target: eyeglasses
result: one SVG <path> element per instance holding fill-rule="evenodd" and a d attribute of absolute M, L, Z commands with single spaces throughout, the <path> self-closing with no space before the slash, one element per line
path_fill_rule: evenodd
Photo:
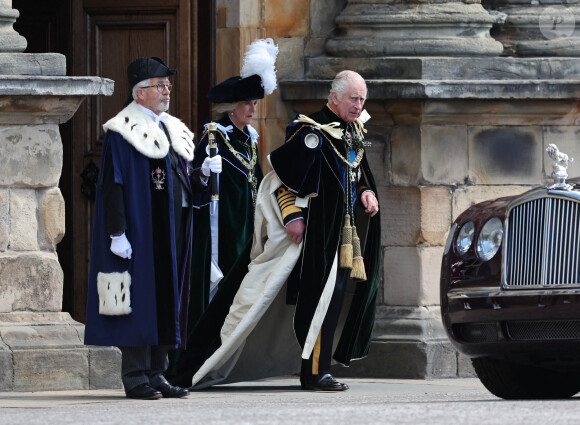
<path fill-rule="evenodd" d="M 169 92 L 171 92 L 173 85 L 171 84 L 165 84 L 159 83 L 155 85 L 146 86 L 140 87 L 142 88 L 146 88 L 155 87 L 159 93 L 163 93 L 163 92 L 166 86 Z"/>

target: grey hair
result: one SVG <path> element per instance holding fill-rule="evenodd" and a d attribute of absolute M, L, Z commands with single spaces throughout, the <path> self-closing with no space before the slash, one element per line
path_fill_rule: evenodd
<path fill-rule="evenodd" d="M 145 79 L 147 80 L 143 80 L 134 85 L 133 89 L 132 90 L 132 96 L 134 100 L 137 100 L 138 99 L 137 94 L 137 89 L 140 88 L 150 85 L 151 79 Z"/>
<path fill-rule="evenodd" d="M 365 85 L 365 92 L 366 90 L 366 83 L 363 77 L 355 71 L 346 70 L 338 73 L 332 82 L 331 88 L 330 92 L 328 96 L 328 101 L 331 105 L 332 101 L 332 92 L 336 93 L 338 100 L 342 99 L 342 97 L 348 90 L 349 84 L 354 81 L 362 81 Z"/>
<path fill-rule="evenodd" d="M 240 102 L 234 102 L 230 103 L 219 103 L 214 105 L 213 110 L 213 111 L 218 118 L 230 112 L 234 111 L 234 110 Z"/>

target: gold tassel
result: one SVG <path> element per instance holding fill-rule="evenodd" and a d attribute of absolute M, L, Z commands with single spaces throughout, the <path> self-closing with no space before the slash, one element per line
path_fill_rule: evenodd
<path fill-rule="evenodd" d="M 358 236 L 356 231 L 356 227 L 353 226 L 352 229 L 353 251 L 353 263 L 350 278 L 360 281 L 365 281 L 367 280 L 363 258 L 360 244 L 360 240 Z"/>
<path fill-rule="evenodd" d="M 350 224 L 350 215 L 347 213 L 344 218 L 344 225 L 342 231 L 342 242 L 340 252 L 340 267 L 343 268 L 352 269 L 353 265 L 353 257 L 352 234 L 352 228 Z"/>

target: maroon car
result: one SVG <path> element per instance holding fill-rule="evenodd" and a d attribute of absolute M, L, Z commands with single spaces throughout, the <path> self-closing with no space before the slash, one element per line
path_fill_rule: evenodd
<path fill-rule="evenodd" d="M 501 198 L 476 204 L 462 213 L 452 225 L 444 251 L 441 272 L 441 308 L 443 324 L 450 340 L 457 350 L 471 358 L 476 373 L 486 388 L 496 396 L 509 399 L 552 398 L 571 397 L 580 391 L 580 181 L 566 182 L 562 179 L 552 186 L 536 188 L 518 196 Z"/>

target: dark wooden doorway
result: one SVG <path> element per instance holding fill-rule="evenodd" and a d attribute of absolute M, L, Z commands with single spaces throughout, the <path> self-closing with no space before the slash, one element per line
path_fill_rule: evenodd
<path fill-rule="evenodd" d="M 172 68 L 178 68 L 178 73 L 173 79 L 174 88 L 170 113 L 178 117 L 196 133 L 209 115 L 209 104 L 205 96 L 214 81 L 213 57 L 214 35 L 214 2 L 190 0 L 98 0 L 45 0 L 41 2 L 13 0 L 12 7 L 21 13 L 13 28 L 28 40 L 27 53 L 58 52 L 67 57 L 67 76 L 99 76 L 115 80 L 115 91 L 112 97 L 90 97 L 85 100 L 71 121 L 61 126 L 64 158 L 60 187 L 66 204 L 66 235 L 56 249 L 64 272 L 64 288 L 63 311 L 69 312 L 77 321 L 84 322 L 94 202 L 91 197 L 92 177 L 90 170 L 98 171 L 103 137 L 102 124 L 121 109 L 128 97 L 126 66 L 137 57 L 158 56 Z"/>

